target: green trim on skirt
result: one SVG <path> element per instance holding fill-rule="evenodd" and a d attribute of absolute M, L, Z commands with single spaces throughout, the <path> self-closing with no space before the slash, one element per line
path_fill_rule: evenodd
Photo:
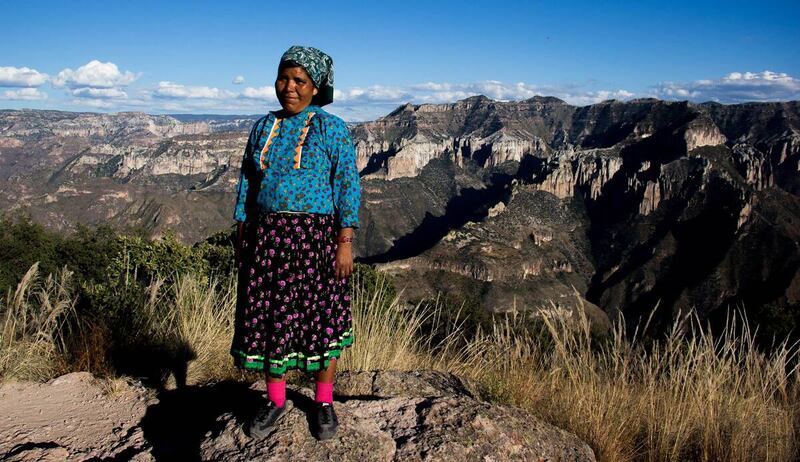
<path fill-rule="evenodd" d="M 306 372 L 313 372 L 327 369 L 331 359 L 339 358 L 342 351 L 354 343 L 354 336 L 352 328 L 344 332 L 341 338 L 328 344 L 329 349 L 321 355 L 307 356 L 303 353 L 293 352 L 278 359 L 270 359 L 268 373 L 272 376 L 283 376 L 287 371 L 296 369 Z M 252 371 L 265 371 L 264 356 L 260 355 L 248 355 L 238 349 L 231 349 L 235 366 L 241 369 Z"/>

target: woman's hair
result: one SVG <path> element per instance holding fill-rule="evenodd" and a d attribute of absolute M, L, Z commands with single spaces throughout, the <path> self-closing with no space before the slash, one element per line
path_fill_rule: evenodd
<path fill-rule="evenodd" d="M 302 67 L 304 67 L 303 66 L 296 62 L 291 60 L 288 60 L 280 62 L 278 70 L 278 74 L 282 71 L 287 68 Z"/>

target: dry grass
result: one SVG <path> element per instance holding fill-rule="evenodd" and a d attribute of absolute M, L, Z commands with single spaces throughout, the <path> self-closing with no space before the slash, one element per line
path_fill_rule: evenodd
<path fill-rule="evenodd" d="M 545 312 L 541 319 L 552 342 L 546 346 L 521 328 L 531 314 L 519 314 L 495 323 L 490 329 L 467 333 L 457 320 L 444 327 L 439 304 L 405 307 L 396 300 L 387 300 L 385 286 L 367 292 L 358 281 L 354 281 L 353 311 L 356 342 L 341 358 L 340 368 L 355 370 L 429 368 L 454 372 L 482 382 L 497 400 L 522 406 L 543 419 L 579 435 L 592 446 L 601 461 L 671 461 L 675 460 L 780 461 L 798 458 L 797 432 L 800 427 L 798 345 L 779 344 L 768 357 L 755 349 L 754 335 L 741 312 L 733 315 L 722 336 L 712 337 L 692 312 L 679 318 L 665 341 L 648 345 L 637 332 L 627 335 L 622 320 L 614 326 L 609 342 L 600 347 L 592 344 L 589 322 L 581 309 L 571 313 L 555 310 Z M 228 352 L 233 325 L 235 286 L 233 280 L 210 281 L 187 274 L 167 288 L 161 280 L 150 285 L 133 322 L 141 336 L 132 340 L 186 354 L 186 383 L 204 383 L 243 376 L 233 368 Z M 0 378 L 43 380 L 77 366 L 64 363 L 64 344 L 73 332 L 65 327 L 75 306 L 66 289 L 69 273 L 38 283 L 34 266 L 0 310 Z M 120 384 L 109 383 L 110 394 Z"/>
<path fill-rule="evenodd" d="M 221 283 L 216 280 L 205 282 L 195 277 L 184 275 L 175 282 L 174 310 L 168 310 L 175 313 L 174 326 L 169 329 L 177 333 L 178 341 L 187 346 L 193 357 L 188 366 L 187 383 L 203 383 L 218 380 L 240 378 L 240 374 L 233 366 L 229 351 L 234 322 L 234 311 L 236 300 L 236 286 L 234 278 L 228 278 Z"/>
<path fill-rule="evenodd" d="M 233 330 L 236 289 L 235 280 L 227 277 L 222 281 L 187 274 L 176 277 L 172 286 L 166 287 L 163 279 L 154 280 L 147 289 L 147 296 L 143 305 L 135 310 L 136 317 L 133 321 L 141 338 L 133 341 L 163 351 L 185 367 L 181 370 L 173 370 L 173 379 L 179 385 L 208 383 L 228 379 L 242 379 L 241 373 L 234 368 L 229 354 L 230 340 Z"/>
<path fill-rule="evenodd" d="M 24 380 L 44 380 L 67 370 L 67 366 L 64 362 L 65 343 L 72 333 L 68 323 L 70 316 L 74 314 L 74 302 L 68 289 L 71 273 L 65 269 L 59 276 L 48 276 L 43 282 L 38 279 L 38 264 L 34 264 L 26 273 L 13 293 L 9 293 L 4 304 L 0 306 L 0 382 L 11 379 Z"/>
<path fill-rule="evenodd" d="M 510 338 L 508 326 L 499 325 L 484 344 L 497 351 L 493 357 L 500 362 L 477 377 L 504 390 L 508 401 L 530 409 L 545 420 L 572 431 L 591 444 L 600 460 L 627 461 L 639 460 L 654 461 L 692 460 L 719 461 L 785 461 L 797 458 L 798 402 L 797 345 L 780 344 L 768 358 L 754 347 L 754 334 L 745 322 L 738 331 L 735 323 L 745 320 L 741 313 L 732 317 L 723 337 L 714 339 L 692 312 L 677 320 L 667 340 L 648 349 L 635 333 L 632 340 L 627 339 L 622 320 L 613 329 L 611 342 L 603 348 L 592 348 L 589 322 L 581 310 L 573 316 L 545 316 L 543 320 L 554 340 L 555 350 L 545 355 L 531 339 L 520 335 Z"/>
<path fill-rule="evenodd" d="M 345 370 L 399 370 L 434 369 L 452 372 L 463 372 L 471 367 L 468 350 L 461 348 L 462 333 L 458 325 L 448 326 L 449 334 L 440 339 L 436 339 L 432 332 L 442 324 L 441 313 L 436 304 L 432 306 L 420 304 L 410 307 L 402 306 L 397 295 L 391 301 L 388 297 L 386 281 L 380 279 L 373 290 L 366 290 L 361 282 L 354 278 L 353 283 L 352 313 L 354 322 L 353 328 L 356 336 L 353 346 L 347 349 L 338 366 Z M 422 332 L 422 328 L 426 324 L 435 327 L 427 332 Z"/>

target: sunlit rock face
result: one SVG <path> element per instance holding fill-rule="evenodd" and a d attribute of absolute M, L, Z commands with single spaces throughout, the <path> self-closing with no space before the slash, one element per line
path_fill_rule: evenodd
<path fill-rule="evenodd" d="M 190 240 L 200 239 L 220 228 L 229 217 L 229 191 L 235 187 L 247 132 L 257 116 L 225 116 L 200 118 L 192 116 L 156 116 L 139 113 L 102 114 L 23 110 L 19 111 L 0 111 L 0 206 L 4 209 L 26 209 L 37 219 L 52 227 L 69 228 L 77 222 L 144 227 L 159 235 L 167 228 L 174 227 L 180 236 Z"/>
<path fill-rule="evenodd" d="M 659 305 L 655 322 L 667 323 L 673 313 L 693 307 L 712 319 L 732 305 L 779 307 L 775 311 L 797 313 L 799 252 L 791 242 L 797 242 L 798 204 L 798 102 L 725 106 L 641 99 L 625 103 L 613 101 L 578 108 L 549 97 L 505 104 L 477 96 L 451 105 L 405 105 L 384 118 L 357 126 L 353 133 L 377 148 L 358 151 L 366 174 L 370 236 L 359 244 L 361 253 L 407 284 L 406 292 L 421 297 L 444 291 L 465 293 L 497 311 L 527 305 L 592 303 L 613 315 L 623 314 L 632 323 Z M 554 206 L 542 208 L 548 195 L 572 212 L 560 226 Z M 539 219 L 523 227 L 501 225 L 504 215 Z M 785 214 L 773 229 L 755 209 Z M 764 238 L 775 244 L 763 254 L 754 255 Z M 786 272 L 783 277 L 765 261 L 773 261 Z M 514 197 L 537 197 L 521 206 Z M 760 262 L 758 272 L 742 255 Z M 412 203 L 428 203 L 427 207 L 405 207 Z"/>
<path fill-rule="evenodd" d="M 505 103 L 478 96 L 449 104 L 405 105 L 378 120 L 350 125 L 362 178 L 361 228 L 356 241 L 359 258 L 395 275 L 408 297 L 427 297 L 442 291 L 478 301 L 494 311 L 549 306 L 592 306 L 634 322 L 658 305 L 655 322 L 667 322 L 676 312 L 694 307 L 713 320 L 730 305 L 743 305 L 769 323 L 772 312 L 799 320 L 800 287 L 798 250 L 800 175 L 800 117 L 797 102 L 724 105 L 639 99 L 626 102 L 612 101 L 577 108 L 550 96 Z M 138 113 L 98 114 L 45 111 L 0 111 L 0 208 L 27 208 L 37 219 L 53 227 L 68 228 L 76 222 L 137 225 L 158 234 L 171 227 L 190 242 L 231 225 L 234 190 L 248 130 L 258 116 L 152 116 Z"/>

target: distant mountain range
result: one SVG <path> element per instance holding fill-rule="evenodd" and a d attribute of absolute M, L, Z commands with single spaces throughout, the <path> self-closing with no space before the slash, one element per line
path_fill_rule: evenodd
<path fill-rule="evenodd" d="M 769 331 L 782 334 L 800 323 L 800 103 L 696 104 L 645 99 L 577 107 L 553 97 L 539 97 L 517 102 L 498 102 L 480 95 L 451 104 L 403 106 L 376 121 L 351 125 L 363 183 L 362 226 L 357 238 L 359 258 L 395 275 L 408 298 L 422 297 L 440 291 L 479 302 L 494 311 L 586 304 L 598 321 L 623 313 L 631 325 L 658 305 L 654 326 L 665 325 L 680 311 L 695 307 L 703 317 L 720 324 L 728 307 L 742 306 Z M 230 226 L 236 181 L 247 132 L 256 116 L 155 116 L 138 113 L 100 114 L 26 110 L 0 112 L 0 210 L 27 208 L 36 220 L 56 228 L 68 228 L 76 222 L 143 226 L 158 235 L 170 227 L 190 242 Z"/>

